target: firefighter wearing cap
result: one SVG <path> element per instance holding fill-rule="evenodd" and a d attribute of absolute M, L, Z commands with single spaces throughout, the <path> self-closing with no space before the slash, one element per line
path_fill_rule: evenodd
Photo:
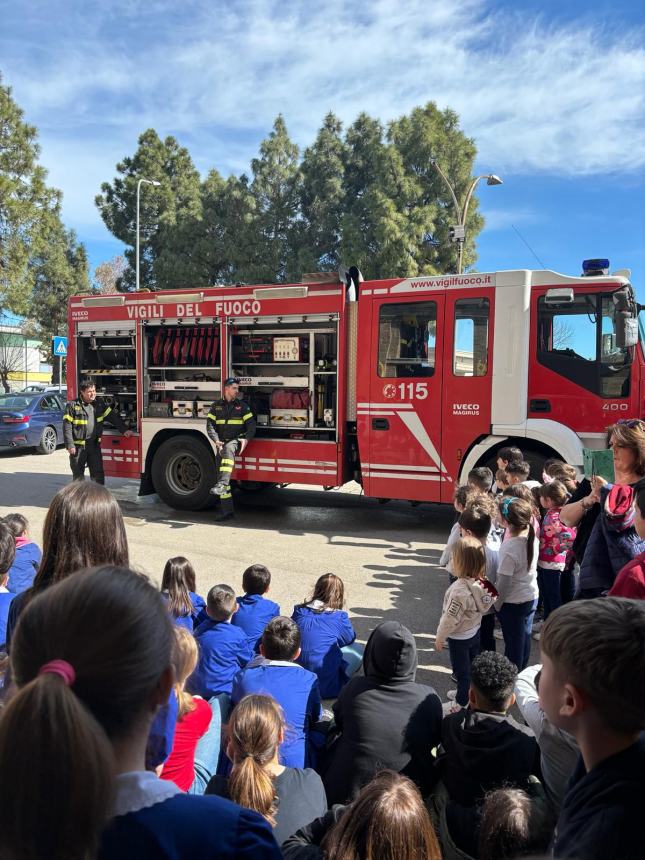
<path fill-rule="evenodd" d="M 231 475 L 234 465 L 235 454 L 242 453 L 255 433 L 256 423 L 251 410 L 246 402 L 238 398 L 239 384 L 236 378 L 230 377 L 224 381 L 224 397 L 212 404 L 207 417 L 207 434 L 217 448 L 217 480 L 215 486 L 211 489 L 211 493 L 221 498 L 221 510 L 220 519 L 230 519 L 234 514 L 230 485 Z"/>

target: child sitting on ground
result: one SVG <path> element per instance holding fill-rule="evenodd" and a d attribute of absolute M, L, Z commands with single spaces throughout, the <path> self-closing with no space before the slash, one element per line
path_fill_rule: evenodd
<path fill-rule="evenodd" d="M 209 762 L 203 762 L 196 752 L 199 743 L 209 729 L 213 714 L 207 702 L 200 697 L 190 695 L 185 689 L 186 682 L 196 667 L 198 660 L 198 647 L 192 634 L 185 627 L 177 626 L 173 629 L 175 634 L 174 662 L 176 675 L 175 690 L 179 706 L 172 751 L 164 763 L 160 775 L 162 779 L 174 782 L 182 791 L 203 794 L 206 785 L 217 765 L 218 752 L 214 752 Z"/>
<path fill-rule="evenodd" d="M 162 577 L 161 589 L 162 597 L 166 600 L 169 612 L 176 625 L 187 628 L 191 633 L 194 628 L 206 618 L 205 603 L 202 597 L 195 593 L 196 585 L 196 578 L 194 569 L 190 562 L 184 557 L 180 556 L 171 558 L 166 562 Z"/>
<path fill-rule="evenodd" d="M 471 489 L 484 494 L 488 494 L 491 490 L 493 483 L 493 472 L 487 467 L 478 467 L 473 469 L 468 473 L 467 480 L 467 484 Z"/>
<path fill-rule="evenodd" d="M 288 767 L 301 768 L 308 766 L 311 756 L 308 746 L 309 732 L 312 725 L 320 720 L 323 714 L 317 676 L 295 662 L 300 655 L 301 634 L 296 623 L 290 618 L 280 616 L 271 620 L 263 632 L 260 648 L 260 656 L 254 658 L 235 678 L 232 693 L 232 704 L 237 705 L 246 695 L 260 693 L 272 696 L 282 708 L 288 728 L 284 740 L 280 746 L 280 763 Z"/>
<path fill-rule="evenodd" d="M 197 668 L 190 678 L 187 686 L 190 692 L 197 694 L 208 700 L 214 697 L 230 697 L 233 681 L 238 671 L 252 659 L 253 653 L 242 630 L 231 624 L 231 620 L 238 607 L 233 589 L 229 585 L 219 584 L 210 589 L 207 598 L 207 618 L 195 629 L 195 638 L 199 647 L 200 654 Z"/>
<path fill-rule="evenodd" d="M 608 597 L 601 599 L 576 600 L 561 607 L 551 614 L 543 628 L 541 637 L 542 667 L 539 688 L 539 704 L 552 724 L 574 736 L 580 745 L 581 757 L 568 785 L 551 849 L 555 858 L 583 858 L 587 860 L 626 860 L 643 856 L 643 811 L 645 800 L 645 662 L 645 602 Z"/>
<path fill-rule="evenodd" d="M 0 651 L 5 651 L 6 639 L 7 620 L 10 606 L 15 594 L 11 593 L 8 588 L 9 571 L 15 558 L 15 539 L 12 531 L 4 522 L 0 521 Z"/>
<path fill-rule="evenodd" d="M 542 601 L 544 622 L 550 613 L 561 605 L 561 596 L 560 577 L 566 566 L 576 535 L 576 529 L 564 525 L 560 519 L 560 512 L 569 497 L 569 493 L 559 480 L 553 480 L 540 488 L 540 503 L 545 512 L 540 529 L 540 536 L 537 572 L 539 592 Z M 539 639 L 539 633 L 535 632 L 534 637 Z"/>
<path fill-rule="evenodd" d="M 445 568 L 450 573 L 450 583 L 454 581 L 452 574 L 452 550 L 454 544 L 461 536 L 458 518 L 465 508 L 467 504 L 480 494 L 467 485 L 464 485 L 456 488 L 454 495 L 453 504 L 458 516 L 450 531 L 446 544 L 439 561 L 439 565 Z"/>
<path fill-rule="evenodd" d="M 312 769 L 287 768 L 279 763 L 279 749 L 286 731 L 284 716 L 280 707 L 271 697 L 263 695 L 248 695 L 232 711 L 227 727 L 227 754 L 232 763 L 231 777 L 213 776 L 205 793 L 222 796 L 261 814 L 274 829 L 274 835 L 279 845 L 300 828 L 326 813 L 327 802 L 321 777 Z"/>
<path fill-rule="evenodd" d="M 530 774 L 539 775 L 539 749 L 532 731 L 512 718 L 508 712 L 515 702 L 514 687 L 517 674 L 516 667 L 503 655 L 491 652 L 482 652 L 472 662 L 468 707 L 443 719 L 441 747 L 443 751 L 437 762 L 440 777 L 451 799 L 446 810 L 449 832 L 461 848 L 473 853 L 472 846 L 477 828 L 477 806 L 487 792 L 503 786 L 526 787 Z"/>
<path fill-rule="evenodd" d="M 497 593 L 492 585 L 485 580 L 486 558 L 484 548 L 479 540 L 473 537 L 464 537 L 455 542 L 453 550 L 453 571 L 458 580 L 448 588 L 444 598 L 442 614 L 436 636 L 435 649 L 440 652 L 448 641 L 452 668 L 457 680 L 457 689 L 448 693 L 450 699 L 454 693 L 455 703 L 449 711 L 458 710 L 467 706 L 470 680 L 470 664 L 480 651 L 479 629 L 482 617 L 492 606 Z"/>
<path fill-rule="evenodd" d="M 247 638 L 249 645 L 257 654 L 262 634 L 267 624 L 275 617 L 280 616 L 280 607 L 274 602 L 266 598 L 271 582 L 271 574 L 265 566 L 260 564 L 253 564 L 245 570 L 242 577 L 243 595 L 237 598 L 238 610 L 233 616 L 232 623 L 243 631 Z"/>
<path fill-rule="evenodd" d="M 11 513 L 4 518 L 4 522 L 10 529 L 15 539 L 16 552 L 14 561 L 9 572 L 9 583 L 8 588 L 11 593 L 18 594 L 31 588 L 42 557 L 41 549 L 29 537 L 29 524 L 27 519 L 24 515 L 17 513 Z"/>
<path fill-rule="evenodd" d="M 531 796 L 521 789 L 503 788 L 490 793 L 486 796 L 481 813 L 477 857 L 481 860 L 513 860 L 530 855 L 541 856 L 545 855 L 552 837 L 554 821 L 551 811 L 543 799 Z"/>
<path fill-rule="evenodd" d="M 356 639 L 356 634 L 344 606 L 344 586 L 342 580 L 333 573 L 326 573 L 317 580 L 313 593 L 303 604 L 295 606 L 292 616 L 299 628 L 301 637 L 301 652 L 298 663 L 318 676 L 321 698 L 336 698 L 344 685 L 359 667 L 362 659 L 363 649 L 359 647 L 350 648 Z"/>

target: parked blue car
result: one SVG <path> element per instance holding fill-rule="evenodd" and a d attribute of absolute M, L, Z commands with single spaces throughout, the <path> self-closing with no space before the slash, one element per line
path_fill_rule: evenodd
<path fill-rule="evenodd" d="M 52 454 L 58 445 L 63 443 L 63 417 L 65 404 L 56 392 L 42 393 L 22 392 L 0 395 L 0 448 L 13 447 L 31 447 L 41 454 Z"/>

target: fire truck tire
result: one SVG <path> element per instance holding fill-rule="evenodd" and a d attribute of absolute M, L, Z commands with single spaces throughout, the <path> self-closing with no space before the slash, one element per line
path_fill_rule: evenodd
<path fill-rule="evenodd" d="M 199 510 L 214 505 L 216 501 L 209 491 L 215 480 L 214 457 L 205 444 L 193 437 L 187 435 L 164 441 L 155 453 L 151 469 L 155 490 L 163 501 L 172 508 L 183 510 Z"/>

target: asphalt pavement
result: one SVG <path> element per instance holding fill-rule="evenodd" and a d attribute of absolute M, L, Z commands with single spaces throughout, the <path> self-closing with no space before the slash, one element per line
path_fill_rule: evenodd
<path fill-rule="evenodd" d="M 415 634 L 419 657 L 418 681 L 433 685 L 442 698 L 451 686 L 448 651 L 434 652 L 434 638 L 448 581 L 447 572 L 436 566 L 455 515 L 451 507 L 391 502 L 384 504 L 361 495 L 358 485 L 332 491 L 296 486 L 235 495 L 237 517 L 232 523 L 216 524 L 213 511 L 175 512 L 154 497 L 138 497 L 137 481 L 107 478 L 107 486 L 118 499 L 125 519 L 132 565 L 158 583 L 167 558 L 178 555 L 186 556 L 196 569 L 198 590 L 203 596 L 214 583 L 228 583 L 239 593 L 243 569 L 253 563 L 264 563 L 272 572 L 271 598 L 280 604 L 283 613 L 290 615 L 294 605 L 310 595 L 316 577 L 331 570 L 344 580 L 347 606 L 360 641 L 365 642 L 372 629 L 381 621 L 397 619 Z M 42 526 L 52 496 L 70 480 L 67 452 L 61 449 L 49 456 L 41 456 L 24 451 L 0 453 L 0 515 L 20 511 L 30 520 L 32 538 L 42 545 Z"/>

